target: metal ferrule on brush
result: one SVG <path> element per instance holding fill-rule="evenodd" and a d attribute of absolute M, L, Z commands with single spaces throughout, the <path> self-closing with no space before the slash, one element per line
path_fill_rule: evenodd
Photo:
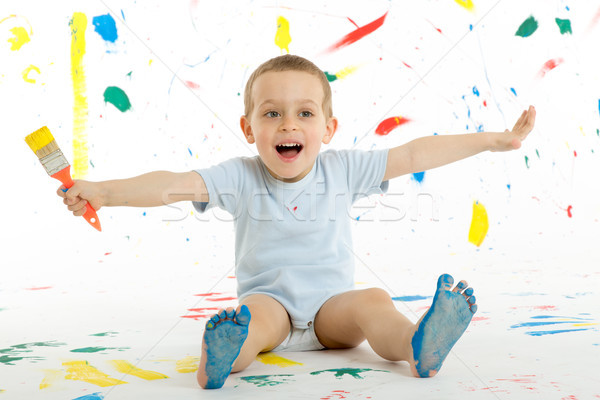
<path fill-rule="evenodd" d="M 51 153 L 39 159 L 49 176 L 51 176 L 62 170 L 70 165 L 60 149 L 57 149 Z"/>

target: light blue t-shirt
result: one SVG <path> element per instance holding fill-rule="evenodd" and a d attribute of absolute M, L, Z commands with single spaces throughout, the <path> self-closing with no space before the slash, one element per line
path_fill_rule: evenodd
<path fill-rule="evenodd" d="M 385 173 L 388 149 L 371 151 L 349 150 L 329 150 L 319 154 L 311 171 L 299 182 L 287 183 L 274 179 L 258 156 L 231 159 L 206 169 L 195 170 L 202 176 L 209 194 L 209 203 L 194 202 L 194 207 L 201 212 L 216 206 L 232 214 L 235 227 L 235 255 L 238 298 L 242 299 L 252 294 L 266 294 L 280 302 L 288 312 L 295 327 L 306 328 L 325 301 L 336 295 L 354 288 L 354 257 L 352 246 L 350 207 L 355 200 L 368 195 L 387 191 L 388 182 L 382 182 Z"/>

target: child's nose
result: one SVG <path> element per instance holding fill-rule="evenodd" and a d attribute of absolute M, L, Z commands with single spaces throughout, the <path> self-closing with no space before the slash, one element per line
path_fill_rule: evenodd
<path fill-rule="evenodd" d="M 286 116 L 282 118 L 280 128 L 283 132 L 293 131 L 297 130 L 297 126 L 296 122 L 294 118 L 290 116 Z"/>

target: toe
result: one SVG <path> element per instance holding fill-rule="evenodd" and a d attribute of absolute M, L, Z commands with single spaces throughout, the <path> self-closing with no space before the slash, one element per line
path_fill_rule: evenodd
<path fill-rule="evenodd" d="M 461 280 L 456 286 L 453 290 L 453 292 L 461 292 L 466 288 L 468 287 L 468 283 L 464 280 Z"/>
<path fill-rule="evenodd" d="M 251 315 L 249 310 L 247 306 L 245 305 L 241 305 L 236 312 L 235 321 L 237 324 L 242 325 L 247 325 L 250 323 Z"/>
<path fill-rule="evenodd" d="M 213 322 L 213 323 L 217 324 L 220 320 L 219 314 L 216 314 L 212 316 L 211 319 Z"/>
<path fill-rule="evenodd" d="M 226 309 L 225 311 L 224 309 L 219 311 L 218 315 L 221 320 L 223 320 L 227 319 L 227 314 Z"/>
<path fill-rule="evenodd" d="M 465 289 L 463 293 L 467 298 L 473 295 L 474 291 L 474 289 L 469 287 L 469 288 Z"/>
<path fill-rule="evenodd" d="M 476 297 L 474 296 L 472 296 L 467 299 L 467 302 L 472 305 L 476 304 Z"/>
<path fill-rule="evenodd" d="M 474 314 L 475 314 L 478 308 L 477 304 L 472 304 L 470 307 L 470 311 Z"/>
<path fill-rule="evenodd" d="M 450 290 L 454 281 L 453 277 L 448 274 L 444 274 L 439 277 L 437 285 L 438 289 L 445 290 Z"/>
<path fill-rule="evenodd" d="M 233 319 L 235 315 L 235 309 L 231 307 L 229 307 L 228 309 L 227 307 L 226 314 L 228 319 Z"/>

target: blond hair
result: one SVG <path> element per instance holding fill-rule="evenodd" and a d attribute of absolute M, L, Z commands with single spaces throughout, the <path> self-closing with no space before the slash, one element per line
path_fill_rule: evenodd
<path fill-rule="evenodd" d="M 332 94 L 330 85 L 324 72 L 313 63 L 305 58 L 298 56 L 289 54 L 285 54 L 271 59 L 260 65 L 250 76 L 246 84 L 244 94 L 245 116 L 249 118 L 254 106 L 252 96 L 252 90 L 256 79 L 265 73 L 270 72 L 297 71 L 306 72 L 318 78 L 322 84 L 324 95 L 322 106 L 324 114 L 326 118 L 332 117 L 333 113 L 332 108 Z"/>

